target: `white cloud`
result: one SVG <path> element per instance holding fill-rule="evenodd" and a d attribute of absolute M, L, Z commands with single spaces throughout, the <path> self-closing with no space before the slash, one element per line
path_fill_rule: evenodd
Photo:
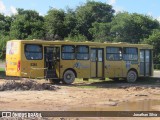
<path fill-rule="evenodd" d="M 147 14 L 148 16 L 152 16 L 152 12 L 148 12 Z"/>
<path fill-rule="evenodd" d="M 160 16 L 156 18 L 160 23 Z"/>
<path fill-rule="evenodd" d="M 4 14 L 5 16 L 9 16 L 17 14 L 17 11 L 15 7 L 14 6 L 10 6 L 9 10 L 4 4 L 2 0 L 0 0 L 0 13 Z"/>
<path fill-rule="evenodd" d="M 17 14 L 18 13 L 15 7 L 11 6 L 10 9 L 10 13 L 13 14 Z"/>
<path fill-rule="evenodd" d="M 47 15 L 40 12 L 39 14 L 40 16 L 44 16 Z"/>
<path fill-rule="evenodd" d="M 124 10 L 124 8 L 117 6 L 115 6 L 113 7 L 116 13 L 123 12 Z"/>
<path fill-rule="evenodd" d="M 0 0 L 0 13 L 3 13 L 6 9 L 6 8 L 2 1 Z"/>
<path fill-rule="evenodd" d="M 121 7 L 116 5 L 116 0 L 107 0 L 107 4 L 112 5 L 112 6 L 115 11 L 115 13 L 123 12 L 125 10 Z"/>
<path fill-rule="evenodd" d="M 112 5 L 116 3 L 116 0 L 107 0 L 107 3 L 110 5 Z"/>

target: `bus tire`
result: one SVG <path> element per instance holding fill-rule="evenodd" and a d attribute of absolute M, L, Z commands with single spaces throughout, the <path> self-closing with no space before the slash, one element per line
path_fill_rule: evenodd
<path fill-rule="evenodd" d="M 64 71 L 66 72 L 64 73 L 62 82 L 66 84 L 70 84 L 74 82 L 75 78 L 75 73 L 71 70 L 66 70 L 68 71 Z"/>
<path fill-rule="evenodd" d="M 132 83 L 136 81 L 138 76 L 137 75 L 136 71 L 132 70 L 130 70 L 127 74 L 127 79 L 126 77 L 127 82 Z"/>

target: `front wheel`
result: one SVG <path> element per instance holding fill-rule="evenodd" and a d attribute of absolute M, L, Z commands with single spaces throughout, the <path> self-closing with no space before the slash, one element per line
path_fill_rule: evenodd
<path fill-rule="evenodd" d="M 127 74 L 127 80 L 126 78 L 127 82 L 132 83 L 136 81 L 138 76 L 137 75 L 136 71 L 130 70 Z"/>
<path fill-rule="evenodd" d="M 68 71 L 64 71 L 66 72 L 64 73 L 62 82 L 66 84 L 70 84 L 74 82 L 75 78 L 75 75 L 73 71 L 71 70 L 66 70 Z"/>

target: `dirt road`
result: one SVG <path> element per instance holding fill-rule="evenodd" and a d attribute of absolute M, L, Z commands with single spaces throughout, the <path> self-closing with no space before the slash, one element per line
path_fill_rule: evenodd
<path fill-rule="evenodd" d="M 40 91 L 0 91 L 0 111 L 138 111 L 160 111 L 160 71 L 155 71 L 154 74 L 156 78 L 154 78 L 143 80 L 139 80 L 135 83 L 131 84 L 124 81 L 114 82 L 116 81 L 96 81 L 84 82 L 81 80 L 79 80 L 72 85 L 64 85 L 60 84 L 55 86 L 61 87 L 59 90 L 53 91 L 46 90 Z M 48 83 L 47 81 L 43 80 L 38 80 L 38 83 Z M 0 82 L 1 86 L 6 80 L 1 79 Z M 121 119 L 124 120 L 124 118 L 111 118 L 117 120 Z M 88 118 L 89 120 L 94 118 Z M 146 118 L 148 120 L 152 118 Z M 79 119 L 84 119 L 83 117 Z"/>
<path fill-rule="evenodd" d="M 160 71 L 154 71 L 154 77 L 160 77 Z"/>
<path fill-rule="evenodd" d="M 116 82 L 112 81 L 92 82 L 85 82 L 81 81 L 77 82 L 72 85 L 66 86 L 61 84 L 57 85 L 60 89 L 53 91 L 43 90 L 45 91 L 4 91 L 0 92 L 0 111 L 138 111 L 160 111 L 160 79 L 154 79 L 147 82 L 141 80 L 136 83 L 132 84 L 127 83 L 124 81 Z M 0 84 L 3 84 L 5 80 L 1 80 Z M 41 83 L 46 82 L 42 80 L 37 82 Z"/>
<path fill-rule="evenodd" d="M 117 110 L 123 111 L 131 110 L 129 111 L 136 110 L 141 110 L 139 111 L 148 110 L 159 110 L 160 112 L 160 102 L 159 105 L 149 106 L 148 108 L 144 108 L 141 106 L 136 105 L 131 107 L 130 104 L 135 103 L 135 101 L 139 102 L 139 104 L 144 102 L 145 104 L 144 100 L 149 102 L 154 101 L 158 104 L 158 100 L 160 100 L 160 90 L 159 88 L 145 87 L 136 87 L 120 88 L 116 88 L 113 86 L 110 88 L 99 88 L 95 89 L 89 88 L 84 88 L 70 87 L 62 86 L 61 89 L 55 92 L 56 91 L 9 91 L 1 92 L 0 95 L 0 110 L 6 111 L 13 110 L 13 111 L 17 110 L 40 111 L 51 111 L 49 110 L 55 111 L 59 110 L 61 111 L 66 110 L 64 111 L 73 110 L 87 110 L 91 111 L 100 110 L 110 110 L 114 111 Z M 123 106 L 119 107 L 117 106 L 120 105 L 124 104 L 128 105 L 123 108 Z"/>

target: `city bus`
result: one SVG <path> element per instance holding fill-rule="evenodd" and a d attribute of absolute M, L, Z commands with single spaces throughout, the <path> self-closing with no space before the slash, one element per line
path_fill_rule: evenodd
<path fill-rule="evenodd" d="M 153 75 L 153 61 L 152 52 L 153 46 L 145 44 L 140 44 L 118 43 L 111 43 L 87 42 L 89 41 L 83 42 L 61 41 L 54 41 L 32 40 L 11 40 L 7 42 L 6 49 L 6 75 L 9 76 L 25 77 L 34 78 L 44 78 L 56 83 L 61 81 L 66 84 L 70 84 L 74 82 L 75 78 L 82 78 L 85 80 L 92 78 L 102 79 L 109 78 L 114 80 L 118 80 L 122 78 L 127 80 L 127 82 L 134 82 L 140 77 L 148 77 Z"/>

